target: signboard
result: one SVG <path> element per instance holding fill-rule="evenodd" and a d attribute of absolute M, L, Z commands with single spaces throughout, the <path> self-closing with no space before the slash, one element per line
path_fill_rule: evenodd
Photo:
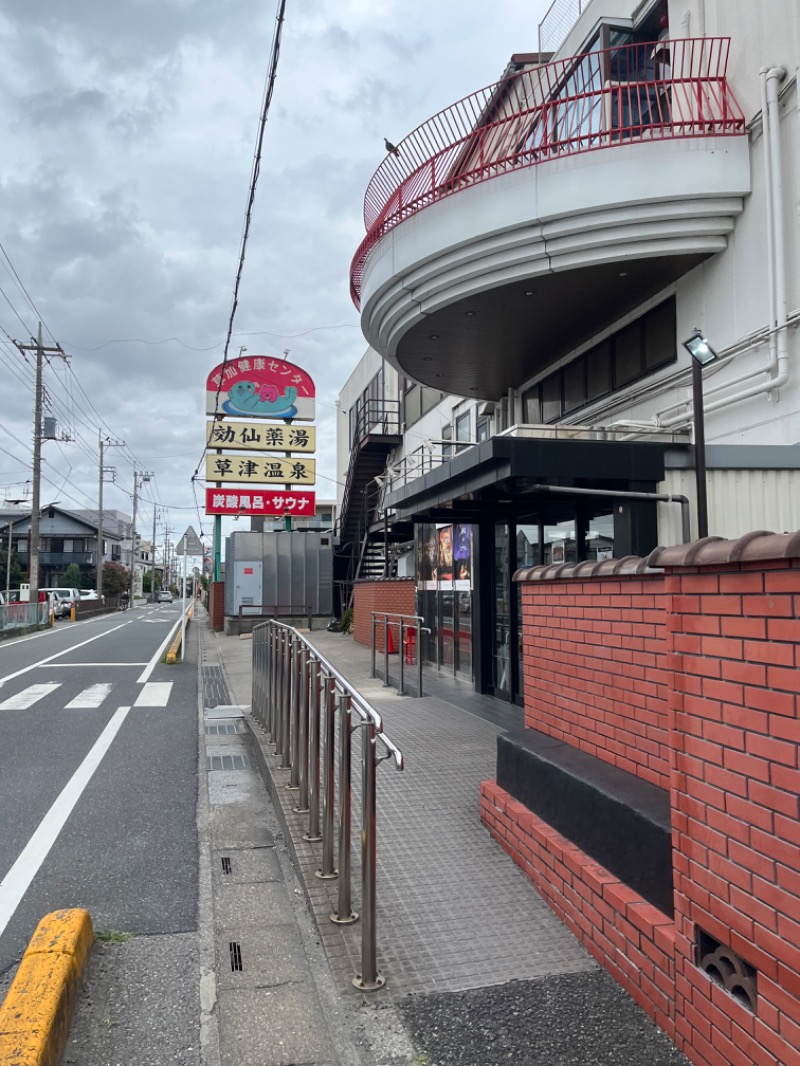
<path fill-rule="evenodd" d="M 257 422 L 241 422 L 225 419 L 209 423 L 207 441 L 208 447 L 214 449 L 223 449 L 298 452 L 313 454 L 316 449 L 316 431 L 315 427 Z"/>
<path fill-rule="evenodd" d="M 242 356 L 215 367 L 208 376 L 206 386 L 207 397 L 206 412 L 213 415 L 219 414 L 242 418 L 314 420 L 315 386 L 310 376 L 297 365 L 269 356 Z"/>
<path fill-rule="evenodd" d="M 281 517 L 287 514 L 304 515 L 311 515 L 315 513 L 316 501 L 314 492 L 293 490 L 279 491 L 269 490 L 206 489 L 206 512 L 211 515 L 257 515 L 275 517 Z"/>
<path fill-rule="evenodd" d="M 303 458 L 282 458 L 275 456 L 206 455 L 206 480 L 211 482 L 242 483 L 256 485 L 281 483 L 287 485 L 294 484 L 310 486 L 315 485 L 315 460 Z"/>
<path fill-rule="evenodd" d="M 193 527 L 189 526 L 176 547 L 176 554 L 180 556 L 184 555 L 191 556 L 202 556 L 204 553 L 204 547 Z"/>

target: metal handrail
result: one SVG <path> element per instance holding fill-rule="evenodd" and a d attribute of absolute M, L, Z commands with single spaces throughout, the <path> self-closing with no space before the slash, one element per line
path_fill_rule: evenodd
<path fill-rule="evenodd" d="M 393 612 L 371 611 L 371 677 L 377 677 L 376 660 L 377 649 L 376 640 L 376 629 L 379 617 L 383 619 L 383 642 L 384 668 L 383 683 L 384 687 L 390 687 L 388 637 L 390 628 L 395 626 L 399 628 L 398 640 L 399 662 L 399 673 L 398 690 L 400 695 L 406 695 L 404 669 L 405 658 L 404 651 L 404 629 L 413 629 L 417 633 L 430 633 L 430 629 L 422 625 L 424 617 L 416 615 L 405 615 Z M 417 698 L 422 698 L 422 658 L 419 639 L 415 643 L 417 678 Z M 406 623 L 413 622 L 413 626 Z"/>
<path fill-rule="evenodd" d="M 362 729 L 361 777 L 362 787 L 362 906 L 361 971 L 352 981 L 361 992 L 382 989 L 386 980 L 377 970 L 376 927 L 376 773 L 378 764 L 391 758 L 397 770 L 404 770 L 403 754 L 385 733 L 381 715 L 305 636 L 287 624 L 272 619 L 253 628 L 252 715 L 275 745 L 276 769 L 290 771 L 289 788 L 297 792 L 296 812 L 309 815 L 305 840 L 322 843 L 322 864 L 316 875 L 325 880 L 338 879 L 338 905 L 330 920 L 346 925 L 359 919 L 351 904 L 350 824 L 351 820 L 351 746 L 354 730 Z M 334 864 L 335 811 L 337 793 L 339 798 L 338 871 Z M 339 721 L 339 753 L 338 786 L 336 768 L 336 717 Z M 385 753 L 378 754 L 378 743 Z"/>
<path fill-rule="evenodd" d="M 365 193 L 364 220 L 367 233 L 351 263 L 351 296 L 357 309 L 360 305 L 363 270 L 370 251 L 395 226 L 431 204 L 487 180 L 547 161 L 602 149 L 630 145 L 632 141 L 746 135 L 745 117 L 726 79 L 730 38 L 706 38 L 669 40 L 670 67 L 658 67 L 653 59 L 662 42 L 642 42 L 589 52 L 522 70 L 465 98 L 433 116 L 398 143 L 398 154 L 390 153 L 375 172 Z"/>

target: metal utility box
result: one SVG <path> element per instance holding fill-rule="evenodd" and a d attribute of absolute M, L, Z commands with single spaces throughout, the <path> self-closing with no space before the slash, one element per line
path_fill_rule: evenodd
<path fill-rule="evenodd" d="M 242 613 L 261 613 L 260 609 L 263 578 L 263 567 L 262 562 L 253 560 L 248 562 L 235 562 L 233 570 L 233 613 L 237 614 Z"/>
<path fill-rule="evenodd" d="M 330 533 L 309 532 L 263 532 L 237 531 L 227 538 L 225 544 L 225 613 L 227 617 L 278 617 L 302 619 L 301 625 L 315 617 L 327 623 L 333 614 L 333 539 Z"/>

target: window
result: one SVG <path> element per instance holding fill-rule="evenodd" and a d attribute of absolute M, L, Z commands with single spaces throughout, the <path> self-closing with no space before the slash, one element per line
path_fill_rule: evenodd
<path fill-rule="evenodd" d="M 565 413 L 572 411 L 586 404 L 586 362 L 582 357 L 564 367 L 563 378 L 564 409 Z"/>
<path fill-rule="evenodd" d="M 676 331 L 675 310 L 673 301 L 667 301 L 644 318 L 644 351 L 645 369 L 650 372 L 675 360 L 676 356 Z"/>
<path fill-rule="evenodd" d="M 527 424 L 540 424 L 542 420 L 541 402 L 539 386 L 535 386 L 526 391 L 522 396 L 523 410 L 523 421 Z"/>
<path fill-rule="evenodd" d="M 550 423 L 634 382 L 677 360 L 676 318 L 675 297 L 672 297 L 635 321 L 547 377 L 522 395 L 525 421 L 529 423 Z"/>
<path fill-rule="evenodd" d="M 605 341 L 584 355 L 587 371 L 587 402 L 591 402 L 608 394 L 611 390 L 611 346 L 609 341 Z"/>
<path fill-rule="evenodd" d="M 619 332 L 614 339 L 614 353 L 613 376 L 615 389 L 626 385 L 640 377 L 642 373 L 642 361 L 641 326 L 640 322 L 635 322 Z"/>
<path fill-rule="evenodd" d="M 491 420 L 489 416 L 482 416 L 477 419 L 476 430 L 476 438 L 477 442 L 482 442 L 488 440 L 491 434 Z"/>
<path fill-rule="evenodd" d="M 457 441 L 464 442 L 469 442 L 472 440 L 471 433 L 471 413 L 468 411 L 457 416 L 455 422 L 455 436 Z"/>
<path fill-rule="evenodd" d="M 561 393 L 561 373 L 557 372 L 545 379 L 541 384 L 541 399 L 542 421 L 546 423 L 554 421 L 561 417 L 562 412 Z"/>
<path fill-rule="evenodd" d="M 449 423 L 442 427 L 441 437 L 443 441 L 448 441 L 452 440 L 452 425 Z M 448 460 L 452 458 L 453 454 L 453 449 L 451 445 L 444 444 L 442 447 L 442 456 L 443 460 Z"/>

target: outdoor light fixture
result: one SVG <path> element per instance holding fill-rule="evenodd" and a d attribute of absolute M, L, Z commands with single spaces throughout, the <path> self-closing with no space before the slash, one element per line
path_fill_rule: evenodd
<path fill-rule="evenodd" d="M 688 350 L 694 361 L 702 367 L 707 365 L 716 360 L 718 356 L 716 352 L 708 342 L 701 330 L 696 328 L 688 339 L 683 342 L 683 346 Z"/>
<path fill-rule="evenodd" d="M 708 513 L 706 467 L 702 368 L 718 358 L 716 351 L 710 345 L 701 330 L 695 328 L 691 335 L 683 344 L 692 357 L 692 391 L 694 422 L 694 439 L 697 505 L 697 529 L 699 539 L 708 536 Z"/>

